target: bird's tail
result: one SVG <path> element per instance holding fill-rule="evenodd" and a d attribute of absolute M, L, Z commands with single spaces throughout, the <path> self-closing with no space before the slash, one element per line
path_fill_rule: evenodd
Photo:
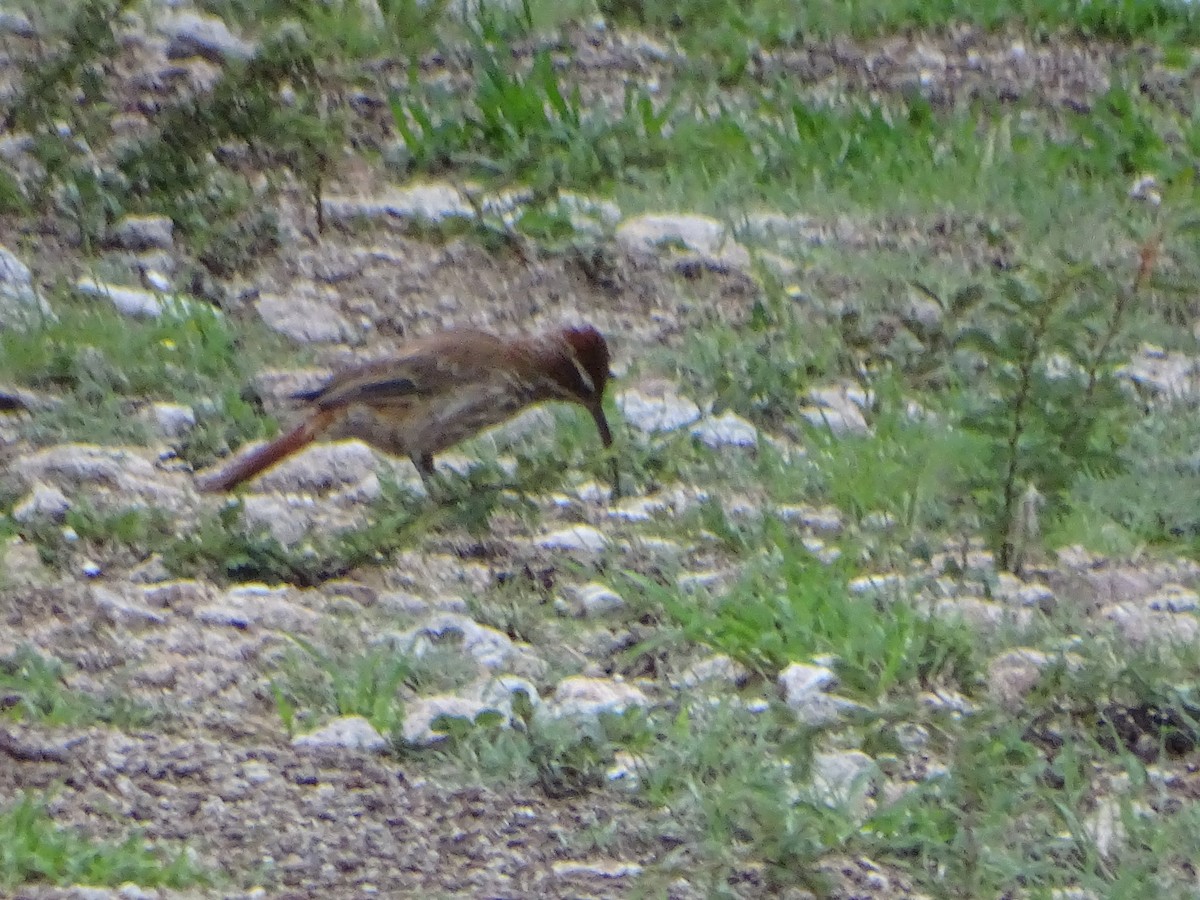
<path fill-rule="evenodd" d="M 309 416 L 290 430 L 271 441 L 256 448 L 218 471 L 197 476 L 196 483 L 197 489 L 203 492 L 228 491 L 312 442 L 330 427 L 339 414 L 337 410 L 319 411 Z"/>

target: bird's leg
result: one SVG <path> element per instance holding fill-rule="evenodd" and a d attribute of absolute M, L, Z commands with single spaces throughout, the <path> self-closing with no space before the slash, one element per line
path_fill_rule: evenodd
<path fill-rule="evenodd" d="M 612 486 L 610 495 L 612 500 L 615 501 L 623 499 L 623 495 L 620 480 L 620 472 L 616 458 L 612 457 L 610 461 Z"/>
<path fill-rule="evenodd" d="M 410 458 L 417 469 L 429 498 L 436 503 L 443 504 L 457 502 L 461 499 L 460 491 L 445 477 L 436 471 L 432 453 L 414 454 Z"/>
<path fill-rule="evenodd" d="M 438 484 L 438 480 L 432 454 L 425 453 L 423 454 L 414 454 L 410 457 L 421 479 L 427 494 L 430 498 L 435 500 L 439 499 L 442 492 L 442 486 Z"/>

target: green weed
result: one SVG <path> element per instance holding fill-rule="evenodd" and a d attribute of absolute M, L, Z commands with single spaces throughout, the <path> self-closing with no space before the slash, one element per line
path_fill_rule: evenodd
<path fill-rule="evenodd" d="M 816 890 L 829 888 L 815 870 L 815 863 L 828 851 L 839 849 L 855 830 L 847 815 L 811 798 L 808 792 L 814 737 L 796 726 L 790 715 L 752 714 L 732 703 L 685 702 L 669 720 L 658 724 L 658 742 L 641 750 L 637 772 L 642 794 L 651 803 L 671 808 L 674 821 L 704 847 L 704 870 L 693 875 L 716 887 L 734 874 L 746 847 L 766 865 L 769 882 L 776 888 L 799 885 Z"/>
<path fill-rule="evenodd" d="M 59 660 L 39 654 L 33 647 L 23 646 L 12 654 L 0 658 L 0 689 L 4 696 L 0 711 L 0 719 L 31 722 L 53 726 L 81 726 L 100 723 L 117 728 L 143 728 L 163 718 L 163 712 L 129 700 L 118 690 L 102 696 L 92 696 L 68 689 L 64 682 L 67 669 Z"/>
<path fill-rule="evenodd" d="M 210 879 L 183 851 L 170 855 L 152 847 L 136 834 L 119 843 L 89 841 L 74 830 L 57 827 L 48 815 L 45 805 L 31 794 L 22 794 L 16 802 L 0 813 L 0 885 L 9 889 L 32 883 L 67 885 L 83 884 L 115 887 L 129 882 L 146 887 L 159 886 L 181 888 L 206 884 Z"/>
<path fill-rule="evenodd" d="M 208 94 L 169 108 L 158 116 L 156 135 L 123 154 L 118 164 L 133 197 L 146 208 L 170 215 L 184 233 L 206 227 L 225 199 L 206 190 L 211 171 L 207 160 L 220 141 L 243 141 L 260 168 L 287 167 L 310 189 L 317 223 L 322 224 L 321 193 L 337 147 L 342 143 L 342 129 L 336 117 L 323 113 L 323 97 L 317 63 L 307 35 L 301 27 L 279 27 L 244 66 L 234 66 Z M 296 98 L 292 105 L 281 104 L 279 94 L 286 84 Z"/>
<path fill-rule="evenodd" d="M 992 30 L 1023 27 L 1042 38 L 1059 29 L 1078 36 L 1123 41 L 1143 39 L 1159 43 L 1187 43 L 1200 31 L 1200 23 L 1191 8 L 1164 0 L 1094 4 L 1072 0 L 1003 0 L 994 3 L 983 0 L 884 0 L 880 2 L 844 2 L 820 0 L 798 9 L 782 0 L 756 0 L 745 4 L 728 0 L 601 0 L 600 9 L 608 17 L 676 33 L 693 49 L 716 45 L 728 50 L 734 36 L 768 47 L 802 44 L 804 40 L 849 36 L 864 38 L 885 35 L 904 28 L 940 30 L 953 25 L 969 24 Z"/>
<path fill-rule="evenodd" d="M 681 627 L 688 638 L 729 654 L 761 673 L 775 673 L 792 662 L 802 662 L 822 653 L 834 655 L 839 678 L 849 690 L 871 701 L 904 684 L 924 684 L 943 677 L 971 687 L 976 665 L 972 639 L 962 626 L 919 615 L 908 603 L 899 599 L 889 603 L 883 615 L 873 599 L 847 591 L 847 573 L 842 565 L 829 566 L 818 561 L 793 537 L 772 526 L 765 555 L 750 563 L 747 572 L 728 592 L 706 603 L 692 596 L 684 597 L 642 578 L 637 583 Z"/>
<path fill-rule="evenodd" d="M 290 635 L 296 649 L 284 657 L 270 683 L 277 709 L 290 733 L 302 722 L 310 727 L 323 716 L 361 716 L 368 719 L 382 735 L 392 735 L 403 720 L 403 702 L 399 694 L 401 687 L 412 687 L 422 662 L 385 647 L 347 653 L 331 653 L 301 637 Z"/>
<path fill-rule="evenodd" d="M 660 157 L 668 112 L 655 109 L 650 97 L 636 88 L 628 88 L 619 115 L 588 111 L 579 87 L 567 88 L 548 51 L 536 52 L 529 72 L 523 72 L 494 32 L 486 29 L 474 37 L 472 60 L 475 82 L 467 103 L 424 86 L 412 68 L 407 96 L 393 95 L 391 102 L 394 125 L 405 142 L 412 170 L 435 173 L 457 168 L 499 182 L 527 182 L 547 197 L 566 187 L 585 189 L 605 185 Z"/>
<path fill-rule="evenodd" d="M 220 314 L 197 302 L 185 309 L 169 310 L 156 319 L 133 321 L 114 310 L 98 306 L 96 298 L 79 299 L 65 293 L 54 298 L 58 318 L 44 320 L 25 332 L 0 332 L 0 376 L 12 382 L 57 393 L 64 403 L 31 419 L 23 428 L 38 443 L 67 440 L 146 443 L 150 433 L 135 410 L 151 399 L 181 402 L 197 409 L 198 426 L 181 447 L 184 457 L 201 466 L 212 459 L 213 452 L 262 434 L 263 424 L 239 393 L 257 367 L 274 353 L 278 340 L 233 324 Z"/>

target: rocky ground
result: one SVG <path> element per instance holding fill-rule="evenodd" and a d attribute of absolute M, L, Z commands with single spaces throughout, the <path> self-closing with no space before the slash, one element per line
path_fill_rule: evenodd
<path fill-rule="evenodd" d="M 1200 566 L 1173 559 L 1110 560 L 1073 547 L 1036 556 L 1019 577 L 1000 572 L 978 541 L 949 542 L 923 560 L 862 570 L 848 586 L 887 617 L 901 597 L 924 615 L 964 622 L 989 641 L 984 680 L 973 698 L 935 679 L 913 692 L 899 747 L 869 748 L 849 736 L 864 706 L 839 685 L 831 659 L 800 659 L 767 679 L 697 640 L 659 652 L 653 639 L 669 632 L 654 598 L 626 575 L 718 595 L 751 561 L 737 542 L 712 534 L 702 517 L 716 503 L 736 529 L 772 517 L 828 565 L 838 560 L 844 540 L 886 545 L 895 523 L 884 517 L 855 520 L 825 503 L 774 503 L 754 480 L 708 486 L 661 463 L 629 475 L 635 491 L 613 497 L 591 431 L 570 412 L 535 411 L 441 461 L 451 479 L 500 497 L 482 533 L 427 502 L 407 462 L 383 458 L 358 443 L 316 446 L 263 475 L 242 496 L 245 531 L 268 534 L 299 578 L 243 580 L 210 559 L 182 578 L 178 546 L 218 522 L 229 499 L 197 494 L 192 475 L 218 454 L 188 456 L 189 434 L 215 400 L 127 402 L 120 411 L 148 428 L 147 445 L 45 436 L 36 423 L 64 402 L 51 384 L 5 386 L 0 441 L 8 541 L 2 556 L 0 656 L 15 673 L 29 649 L 62 665 L 48 690 L 81 699 L 83 713 L 0 719 L 0 807 L 27 791 L 44 792 L 53 822 L 100 841 L 137 833 L 217 876 L 214 885 L 181 889 L 18 886 L 15 897 L 489 897 L 760 896 L 907 897 L 922 893 L 901 864 L 875 861 L 852 840 L 803 864 L 812 869 L 785 885 L 737 830 L 727 835 L 733 862 L 713 877 L 695 821 L 642 792 L 655 752 L 621 749 L 587 765 L 570 756 L 604 714 L 655 715 L 654 735 L 683 708 L 700 720 L 709 701 L 827 731 L 801 788 L 858 822 L 945 768 L 929 716 L 959 721 L 978 707 L 1018 709 L 1045 673 L 1072 667 L 1072 636 L 1115 633 L 1130 648 L 1195 641 Z M 610 337 L 615 357 L 614 406 L 626 446 L 710 460 L 702 471 L 804 460 L 806 434 L 700 406 L 677 371 L 645 362 L 684 347 L 704 328 L 749 325 L 763 290 L 751 250 L 807 304 L 815 294 L 833 306 L 853 295 L 855 280 L 823 271 L 814 285 L 791 260 L 796 246 L 956 260 L 971 270 L 1002 268 L 1012 248 L 978 239 L 986 224 L 968 215 L 928 219 L 758 211 L 732 228 L 695 211 L 627 212 L 610 199 L 572 198 L 575 228 L 598 237 L 590 250 L 552 251 L 519 237 L 499 252 L 455 223 L 472 222 L 479 202 L 502 224 L 530 197 L 477 191 L 453 180 L 397 180 L 361 146 L 386 137 L 380 96 L 356 97 L 358 150 L 347 149 L 321 193 L 321 221 L 303 185 L 287 180 L 273 195 L 280 245 L 242 272 L 192 279 L 192 254 L 165 217 L 131 216 L 114 223 L 108 244 L 89 252 L 55 216 L 0 215 L 0 296 L 9 328 L 37 306 L 55 307 L 64 285 L 134 323 L 158 319 L 173 296 L 195 305 L 218 293 L 222 319 L 281 347 L 242 389 L 284 420 L 287 394 L 348 360 L 385 355 L 407 337 L 465 323 L 507 332 L 585 318 Z M 1040 41 L 964 28 L 933 35 L 825 43 L 754 56 L 754 77 L 785 73 L 815 97 L 876 98 L 920 89 L 936 108 L 984 97 L 1085 110 L 1108 88 L 1112 69 L 1142 51 L 1082 40 Z M 162 105 L 210 86 L 250 45 L 219 19 L 166 4 L 124 24 L 113 66 L 115 133 L 131 141 L 149 132 Z M 615 102 L 626 80 L 671 86 L 679 51 L 645 34 L 593 25 L 564 28 L 556 46 L 590 103 Z M 1197 793 L 1190 738 L 1160 761 L 1156 733 L 1136 708 L 1111 711 L 1128 751 L 1145 757 L 1165 816 Z M 830 378 L 796 400 L 798 420 L 842 436 L 866 433 L 871 399 L 855 384 Z M 1129 362 L 1128 377 L 1151 395 L 1195 391 L 1196 360 L 1149 347 Z M 554 488 L 500 492 L 469 478 L 474 459 L 496 460 L 482 479 L 514 479 L 531 456 L 561 452 L 580 469 Z M 345 566 L 303 568 L 333 532 L 386 523 L 409 532 Z M 508 732 L 561 734 L 573 735 L 545 759 L 524 759 L 507 780 L 487 753 Z M 131 507 L 175 543 L 79 534 L 72 515 L 104 523 Z M 329 699 L 365 671 L 369 652 L 408 665 L 379 697 Z M 11 92 L 38 23 L 16 15 L 0 19 L 9 63 L 0 76 Z M 1098 845 L 1123 836 L 1116 788 L 1094 792 L 1086 825 Z M 1189 96 L 1196 77 L 1151 65 L 1145 77 L 1162 96 Z M 0 154 L 16 172 L 39 165 L 22 135 L 0 139 Z M 477 718 L 487 738 L 447 741 L 438 716 Z M 453 58 L 431 57 L 422 74 L 452 84 L 466 76 Z M 389 503 L 421 509 L 433 525 L 414 538 L 414 517 L 387 518 Z M 31 689 L 0 685 L 0 709 L 24 710 Z M 1073 625 L 1045 641 L 1047 615 Z"/>

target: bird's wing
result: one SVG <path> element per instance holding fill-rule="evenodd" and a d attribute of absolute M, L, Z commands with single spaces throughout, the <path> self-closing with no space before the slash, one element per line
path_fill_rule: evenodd
<path fill-rule="evenodd" d="M 329 409 L 357 403 L 376 405 L 401 404 L 435 397 L 485 377 L 494 363 L 499 340 L 483 332 L 457 332 L 437 335 L 410 343 L 397 357 L 366 363 L 336 375 L 320 390 L 302 399 L 309 399 L 320 409 Z"/>

